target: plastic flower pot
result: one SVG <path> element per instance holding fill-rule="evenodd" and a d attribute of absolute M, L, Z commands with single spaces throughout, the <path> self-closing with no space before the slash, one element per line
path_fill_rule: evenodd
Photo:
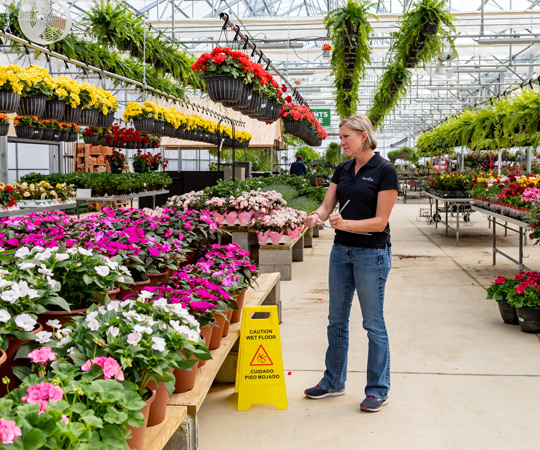
<path fill-rule="evenodd" d="M 253 212 L 249 211 L 246 211 L 238 213 L 238 221 L 242 224 L 247 224 L 251 221 L 253 214 Z"/>
<path fill-rule="evenodd" d="M 17 126 L 19 127 L 15 127 L 16 137 L 21 138 L 32 139 L 32 138 L 34 134 L 35 127 L 27 126 Z"/>
<path fill-rule="evenodd" d="M 237 212 L 233 211 L 225 214 L 225 218 L 228 224 L 231 225 L 235 223 L 237 219 L 238 215 Z"/>
<path fill-rule="evenodd" d="M 79 124 L 85 126 L 95 126 L 98 120 L 98 116 L 99 112 L 97 109 L 93 108 L 84 108 L 86 109 L 82 109 L 81 116 Z"/>
<path fill-rule="evenodd" d="M 265 243 L 269 240 L 269 236 L 270 230 L 266 230 L 265 232 L 261 232 L 257 233 L 258 242 L 261 243 Z"/>
<path fill-rule="evenodd" d="M 64 130 L 60 130 L 60 141 L 67 142 L 69 135 L 70 131 L 67 129 L 62 129 Z"/>
<path fill-rule="evenodd" d="M 30 97 L 21 97 L 20 103 L 17 109 L 17 114 L 20 116 L 42 116 L 45 110 L 46 102 L 46 95 L 35 95 Z"/>
<path fill-rule="evenodd" d="M 133 124 L 135 128 L 138 132 L 153 132 L 154 128 L 154 119 L 152 118 L 144 118 L 142 119 L 133 119 Z"/>
<path fill-rule="evenodd" d="M 283 235 L 283 232 L 278 232 L 270 231 L 269 233 L 269 237 L 272 242 L 274 243 L 278 243 L 281 239 Z"/>
<path fill-rule="evenodd" d="M 11 91 L 0 91 L 0 113 L 12 113 L 18 110 L 21 97 L 20 95 Z"/>
<path fill-rule="evenodd" d="M 234 102 L 238 105 L 242 91 L 244 82 L 242 78 L 235 78 L 224 75 L 213 75 L 205 78 L 208 94 L 212 101 L 217 102 L 226 102 L 230 105 Z"/>
<path fill-rule="evenodd" d="M 0 123 L 0 136 L 5 136 L 8 134 L 9 128 L 9 122 L 5 122 L 7 123 Z"/>
<path fill-rule="evenodd" d="M 76 108 L 71 107 L 71 105 L 66 104 L 65 107 L 64 115 L 64 119 L 63 120 L 68 123 L 79 123 L 81 118 L 82 110 L 79 106 L 75 107 Z"/>
<path fill-rule="evenodd" d="M 115 112 L 113 111 L 112 111 L 107 114 L 99 113 L 98 112 L 98 117 L 97 121 L 96 126 L 102 128 L 109 128 L 112 124 L 114 121 L 114 116 Z"/>
<path fill-rule="evenodd" d="M 64 117 L 65 113 L 65 100 L 46 100 L 45 110 L 41 117 L 42 119 L 62 121 Z"/>
<path fill-rule="evenodd" d="M 223 215 L 216 211 L 213 211 L 212 214 L 213 219 L 219 224 L 222 224 L 225 218 L 224 215 Z"/>

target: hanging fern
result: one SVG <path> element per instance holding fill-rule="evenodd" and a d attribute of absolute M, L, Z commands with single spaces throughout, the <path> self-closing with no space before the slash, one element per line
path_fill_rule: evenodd
<path fill-rule="evenodd" d="M 349 0 L 345 7 L 335 9 L 326 16 L 324 23 L 332 40 L 332 56 L 330 61 L 334 78 L 334 82 L 336 101 L 336 110 L 341 119 L 356 114 L 360 81 L 365 77 L 366 65 L 370 63 L 371 48 L 369 39 L 369 35 L 373 30 L 367 19 L 377 17 L 367 12 L 373 4 L 364 0 Z"/>

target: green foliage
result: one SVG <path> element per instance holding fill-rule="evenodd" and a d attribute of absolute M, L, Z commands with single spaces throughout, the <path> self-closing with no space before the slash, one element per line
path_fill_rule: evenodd
<path fill-rule="evenodd" d="M 346 6 L 330 11 L 323 22 L 331 37 L 333 50 L 331 59 L 332 73 L 335 78 L 334 82 L 336 99 L 336 111 L 341 118 L 356 114 L 358 99 L 358 90 L 360 82 L 366 75 L 366 65 L 370 63 L 371 48 L 369 35 L 373 30 L 367 19 L 377 17 L 367 12 L 373 4 L 364 0 L 357 1 L 349 0 Z"/>
<path fill-rule="evenodd" d="M 320 159 L 320 155 L 312 148 L 307 146 L 302 146 L 295 152 L 295 157 L 299 156 L 297 155 L 302 155 L 304 163 L 305 162 L 306 163 L 310 161 L 318 160 Z"/>
<path fill-rule="evenodd" d="M 448 0 L 420 0 L 409 8 L 399 19 L 398 23 L 399 29 L 393 33 L 393 41 L 390 50 L 396 60 L 400 61 L 407 67 L 413 68 L 422 63 L 426 63 L 440 54 L 450 46 L 451 50 L 455 53 L 455 46 L 450 32 L 455 34 L 456 30 L 453 23 L 455 18 L 446 7 Z M 434 27 L 431 33 L 426 32 L 430 25 Z"/>
<path fill-rule="evenodd" d="M 396 107 L 401 97 L 406 94 L 407 86 L 410 84 L 412 75 L 410 71 L 405 68 L 401 61 L 395 61 L 388 65 L 386 70 L 379 81 L 374 97 L 373 105 L 367 114 L 376 129 L 382 124 L 384 117 Z"/>
<path fill-rule="evenodd" d="M 271 184 L 264 187 L 262 191 L 269 191 L 273 190 L 282 194 L 283 199 L 288 203 L 294 198 L 298 197 L 298 190 L 294 187 L 290 185 L 280 184 Z"/>
<path fill-rule="evenodd" d="M 21 177 L 20 182 L 35 183 L 45 180 L 54 186 L 58 183 L 74 184 L 75 188 L 88 189 L 92 189 L 92 196 L 117 195 L 124 195 L 148 191 L 155 191 L 162 190 L 173 183 L 169 175 L 161 172 L 151 173 L 128 173 L 114 174 L 106 172 L 102 173 L 90 173 L 75 172 L 63 174 L 59 173 L 47 175 L 36 173 L 30 173 Z"/>
<path fill-rule="evenodd" d="M 320 203 L 309 197 L 305 196 L 299 196 L 288 202 L 287 206 L 299 210 L 304 211 L 308 214 L 314 211 L 319 207 Z"/>
<path fill-rule="evenodd" d="M 344 156 L 339 145 L 339 144 L 333 142 L 328 145 L 328 146 L 326 150 L 324 159 L 327 162 L 338 164 L 344 160 Z"/>

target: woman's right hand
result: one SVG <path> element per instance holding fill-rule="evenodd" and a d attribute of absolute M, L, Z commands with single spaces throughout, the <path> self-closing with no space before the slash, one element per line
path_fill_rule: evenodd
<path fill-rule="evenodd" d="M 307 227 L 311 228 L 315 226 L 320 220 L 319 216 L 316 214 L 311 214 L 313 215 L 308 215 L 304 220 L 304 225 Z"/>

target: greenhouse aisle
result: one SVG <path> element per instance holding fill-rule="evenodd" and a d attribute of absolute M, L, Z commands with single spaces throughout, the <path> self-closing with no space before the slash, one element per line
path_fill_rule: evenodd
<path fill-rule="evenodd" d="M 272 405 L 257 405 L 247 412 L 237 412 L 236 407 L 237 398 L 232 385 L 213 386 L 199 414 L 200 450 L 220 448 L 240 449 L 356 449 L 360 447 L 387 449 L 531 449 L 538 445 L 535 423 L 540 423 L 540 375 L 539 340 L 537 335 L 522 333 L 517 326 L 502 324 L 495 301 L 485 301 L 485 288 L 498 275 L 515 275 L 518 266 L 501 258 L 496 266 L 491 266 L 491 233 L 486 219 L 477 213 L 472 215 L 471 226 L 464 227 L 460 245 L 456 248 L 454 234 L 446 238 L 443 231 L 416 220 L 419 204 L 396 204 L 391 220 L 393 243 L 393 267 L 387 287 L 385 311 L 392 353 L 392 385 L 389 404 L 379 413 L 361 413 L 358 408 L 364 396 L 367 339 L 361 325 L 360 308 L 355 300 L 351 318 L 351 347 L 349 355 L 349 373 L 346 396 L 312 401 L 304 397 L 303 390 L 317 383 L 323 372 L 328 301 L 327 280 L 328 258 L 333 235 L 332 230 L 324 230 L 312 249 L 305 249 L 305 262 L 293 264 L 293 280 L 281 283 L 283 314 L 281 332 L 289 408 L 284 411 L 275 410 Z M 525 251 L 527 264 L 533 269 L 540 267 L 540 248 L 529 245 Z M 508 237 L 500 248 L 512 254 L 517 254 L 517 237 Z"/>

